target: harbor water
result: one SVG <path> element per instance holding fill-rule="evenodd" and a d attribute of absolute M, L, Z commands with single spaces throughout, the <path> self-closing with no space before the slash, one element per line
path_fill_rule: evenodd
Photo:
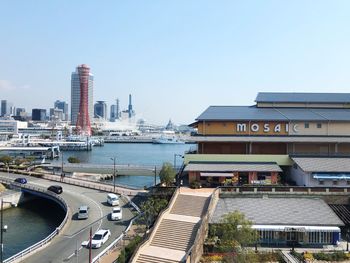
<path fill-rule="evenodd" d="M 162 144 L 140 143 L 107 143 L 102 147 L 94 147 L 92 151 L 64 151 L 64 162 L 67 163 L 67 159 L 72 156 L 77 157 L 81 163 L 87 163 L 107 165 L 113 165 L 113 160 L 110 159 L 116 156 L 116 165 L 135 165 L 148 166 L 151 168 L 156 166 L 159 167 L 165 162 L 173 164 L 175 160 L 177 167 L 182 164 L 183 160 L 179 155 L 183 156 L 185 152 L 195 149 L 196 144 Z M 144 175 L 140 171 L 140 175 L 124 176 L 116 176 L 116 184 L 137 188 L 149 187 L 154 184 L 154 177 Z M 52 161 L 58 164 L 62 161 L 59 159 Z M 105 181 L 112 184 L 114 182 L 110 181 Z"/>
<path fill-rule="evenodd" d="M 4 260 L 45 238 L 55 230 L 61 223 L 64 217 L 64 213 L 60 206 L 53 202 L 42 198 L 34 198 L 14 208 L 10 208 L 3 211 L 3 223 L 8 226 L 7 231 L 3 233 L 4 249 Z"/>

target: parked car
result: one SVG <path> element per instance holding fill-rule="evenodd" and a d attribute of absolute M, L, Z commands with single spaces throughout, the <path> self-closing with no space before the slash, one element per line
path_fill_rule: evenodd
<path fill-rule="evenodd" d="M 85 205 L 81 206 L 80 207 L 78 213 L 78 219 L 87 219 L 89 214 L 89 207 Z"/>
<path fill-rule="evenodd" d="M 57 194 L 61 194 L 63 191 L 62 187 L 58 185 L 52 185 L 48 187 L 47 190 L 51 191 Z"/>
<path fill-rule="evenodd" d="M 111 235 L 111 234 L 110 230 L 100 229 L 102 230 L 97 231 L 92 238 L 91 243 L 91 247 L 94 248 L 99 248 L 108 240 Z M 88 247 L 90 245 L 89 243 Z"/>
<path fill-rule="evenodd" d="M 114 207 L 111 213 L 111 220 L 121 220 L 122 218 L 122 210 L 120 206 L 115 206 L 117 207 Z"/>
<path fill-rule="evenodd" d="M 27 183 L 27 179 L 25 178 L 17 178 L 14 180 L 16 183 L 25 184 Z"/>
<path fill-rule="evenodd" d="M 112 206 L 120 205 L 119 204 L 119 196 L 115 194 L 111 193 L 107 194 L 107 203 L 111 205 Z"/>

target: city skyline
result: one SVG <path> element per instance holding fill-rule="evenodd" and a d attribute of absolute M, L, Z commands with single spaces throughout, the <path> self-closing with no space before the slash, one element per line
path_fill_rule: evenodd
<path fill-rule="evenodd" d="M 350 41 L 349 29 L 350 19 L 347 13 L 350 3 L 343 1 L 318 1 L 316 6 L 315 2 L 295 1 L 281 4 L 277 1 L 253 1 L 248 3 L 225 1 L 218 3 L 203 1 L 167 3 L 158 1 L 150 3 L 120 3 L 111 1 L 106 5 L 91 3 L 82 5 L 80 1 L 40 2 L 36 3 L 2 2 L 3 14 L 0 19 L 0 28 L 6 41 L 1 42 L 0 89 L 1 97 L 27 109 L 39 107 L 49 109 L 56 99 L 70 102 L 70 72 L 76 65 L 86 63 L 92 68 L 95 76 L 94 101 L 105 100 L 109 106 L 118 98 L 124 98 L 133 93 L 138 113 L 142 113 L 142 117 L 151 122 L 164 123 L 170 118 L 177 123 L 189 123 L 209 105 L 253 105 L 251 98 L 259 91 L 310 92 L 347 92 L 350 85 L 350 78 L 348 74 L 350 55 L 348 48 Z M 96 18 L 92 20 L 84 19 L 87 15 Z M 123 102 L 120 108 L 126 108 L 127 104 Z M 39 93 L 41 101 L 37 100 Z"/>

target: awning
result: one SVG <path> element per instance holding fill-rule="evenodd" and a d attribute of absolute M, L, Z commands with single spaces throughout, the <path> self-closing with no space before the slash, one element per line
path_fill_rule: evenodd
<path fill-rule="evenodd" d="M 200 176 L 205 177 L 233 177 L 233 173 L 202 173 L 201 171 Z"/>
<path fill-rule="evenodd" d="M 261 230 L 281 231 L 292 232 L 314 232 L 318 231 L 325 232 L 340 232 L 340 228 L 339 227 L 329 226 L 305 226 L 285 225 L 252 225 L 252 229 Z"/>
<path fill-rule="evenodd" d="M 321 179 L 328 180 L 350 180 L 350 173 L 348 174 L 322 174 L 314 173 L 313 176 L 314 179 L 316 179 L 323 180 Z"/>
<path fill-rule="evenodd" d="M 205 172 L 215 173 L 220 172 L 225 172 L 229 173 L 238 172 L 282 172 L 281 168 L 275 163 L 251 162 L 195 162 L 191 162 L 187 164 L 184 170 L 186 171 Z"/>

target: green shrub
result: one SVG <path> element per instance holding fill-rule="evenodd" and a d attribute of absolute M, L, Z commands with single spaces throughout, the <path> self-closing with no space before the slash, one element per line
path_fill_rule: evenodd
<path fill-rule="evenodd" d="M 190 188 L 195 189 L 197 189 L 201 188 L 201 183 L 198 181 L 194 181 L 190 183 Z"/>
<path fill-rule="evenodd" d="M 322 260 L 335 262 L 336 261 L 340 261 L 347 260 L 348 258 L 346 254 L 344 252 L 340 251 L 335 251 L 337 252 L 327 253 L 322 252 L 316 253 L 313 254 L 313 255 L 316 260 Z"/>
<path fill-rule="evenodd" d="M 131 240 L 127 246 L 121 251 L 121 253 L 117 259 L 117 261 L 115 262 L 120 263 L 129 262 L 130 259 L 132 255 L 137 247 L 142 241 L 142 237 L 138 236 L 137 236 L 132 240 Z"/>
<path fill-rule="evenodd" d="M 80 163 L 80 161 L 77 157 L 71 156 L 68 158 L 68 162 L 71 163 Z"/>

